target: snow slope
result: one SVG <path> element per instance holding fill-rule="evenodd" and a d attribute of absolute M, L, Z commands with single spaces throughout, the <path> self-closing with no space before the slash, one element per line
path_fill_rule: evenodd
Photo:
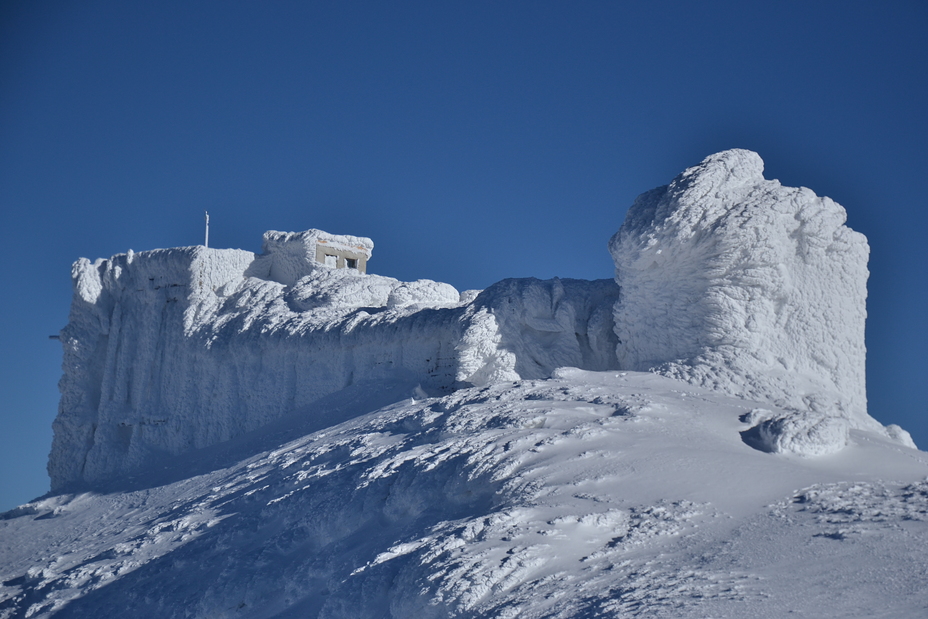
<path fill-rule="evenodd" d="M 440 398 L 411 398 L 363 415 L 381 385 L 359 388 L 310 412 L 348 419 L 312 432 L 317 416 L 304 415 L 161 464 L 131 480 L 114 481 L 95 492 L 51 496 L 6 513 L 0 523 L 0 617 L 334 617 L 350 619 L 393 617 L 779 617 L 920 616 L 927 607 L 928 456 L 867 430 L 851 430 L 849 446 L 839 453 L 813 458 L 773 454 L 753 448 L 744 438 L 758 405 L 653 374 L 561 369 L 552 379 L 519 381 L 464 389 Z"/>

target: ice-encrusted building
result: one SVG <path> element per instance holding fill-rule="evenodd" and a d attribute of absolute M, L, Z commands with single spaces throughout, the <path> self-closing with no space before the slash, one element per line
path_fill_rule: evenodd
<path fill-rule="evenodd" d="M 264 254 L 274 253 L 276 258 L 274 267 L 284 279 L 292 279 L 292 273 L 303 273 L 317 266 L 354 269 L 362 273 L 367 272 L 367 263 L 371 256 L 374 245 L 370 238 L 347 235 L 334 235 L 315 228 L 302 232 L 286 232 L 270 231 L 264 234 Z"/>
<path fill-rule="evenodd" d="M 609 247 L 616 265 L 615 280 L 507 279 L 479 292 L 460 293 L 448 284 L 426 280 L 407 282 L 365 273 L 374 243 L 368 238 L 330 234 L 317 230 L 265 233 L 262 255 L 241 250 L 192 247 L 123 254 L 93 262 L 82 258 L 73 266 L 74 296 L 68 325 L 60 332 L 64 353 L 61 401 L 49 465 L 53 489 L 97 482 L 163 457 L 220 443 L 367 383 L 409 384 L 418 394 L 440 394 L 465 386 L 550 377 L 557 367 L 651 371 L 792 411 L 787 416 L 757 416 L 758 432 L 772 451 L 802 443 L 804 453 L 824 453 L 843 447 L 849 427 L 881 428 L 866 412 L 864 328 L 868 248 L 865 237 L 846 228 L 844 208 L 828 199 L 763 178 L 763 163 L 755 153 L 731 149 L 685 171 L 669 185 L 640 195 Z M 887 433 L 910 443 L 903 431 L 890 428 Z"/>
<path fill-rule="evenodd" d="M 72 268 L 74 294 L 68 324 L 59 335 L 64 349 L 62 393 L 48 468 L 54 490 L 82 483 L 98 483 L 162 457 L 194 450 L 235 438 L 350 388 L 376 390 L 385 384 L 406 385 L 420 393 L 443 394 L 462 386 L 549 376 L 556 367 L 573 366 L 597 370 L 615 369 L 615 339 L 610 312 L 619 291 L 613 280 L 504 280 L 480 293 L 461 294 L 449 284 L 427 280 L 405 282 L 339 265 L 368 258 L 373 244 L 369 239 L 311 231 L 295 233 L 266 232 L 263 253 L 198 246 L 121 254 L 92 262 L 80 258 Z M 336 255 L 336 268 L 325 266 L 326 255 Z"/>

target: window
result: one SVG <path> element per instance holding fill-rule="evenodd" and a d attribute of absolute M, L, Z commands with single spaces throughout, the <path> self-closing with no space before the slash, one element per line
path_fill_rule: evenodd
<path fill-rule="evenodd" d="M 325 265 L 329 267 L 333 267 L 333 268 L 337 266 L 337 258 L 335 255 L 325 254 Z"/>
<path fill-rule="evenodd" d="M 357 267 L 357 259 L 351 258 L 346 258 L 346 264 L 347 268 L 356 269 Z"/>

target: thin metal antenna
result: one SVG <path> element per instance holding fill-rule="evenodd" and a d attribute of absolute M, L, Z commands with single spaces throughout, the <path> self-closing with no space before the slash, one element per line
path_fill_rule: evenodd
<path fill-rule="evenodd" d="M 208 211 L 204 211 L 205 213 L 205 236 L 204 247 L 208 248 L 209 234 L 209 216 Z"/>

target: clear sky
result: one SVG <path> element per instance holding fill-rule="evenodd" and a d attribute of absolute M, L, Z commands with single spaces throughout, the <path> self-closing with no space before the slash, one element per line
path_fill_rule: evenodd
<path fill-rule="evenodd" d="M 869 412 L 883 423 L 899 423 L 928 448 L 928 252 L 925 178 L 928 173 L 928 3 L 917 1 L 645 2 L 443 2 L 47 1 L 11 0 L 0 5 L 0 223 L 4 301 L 0 307 L 0 511 L 48 491 L 45 465 L 58 398 L 61 346 L 47 337 L 66 325 L 71 293 L 70 266 L 74 259 L 202 243 L 204 209 L 211 211 L 211 246 L 259 250 L 263 231 L 316 229 L 372 237 L 376 245 L 369 271 L 404 279 L 432 278 L 463 289 L 482 288 L 505 277 L 609 278 L 614 269 L 605 245 L 636 195 L 669 180 L 710 153 L 733 147 L 757 150 L 766 162 L 766 176 L 831 197 L 847 208 L 850 226 L 868 236 L 871 246 L 867 339 Z"/>

